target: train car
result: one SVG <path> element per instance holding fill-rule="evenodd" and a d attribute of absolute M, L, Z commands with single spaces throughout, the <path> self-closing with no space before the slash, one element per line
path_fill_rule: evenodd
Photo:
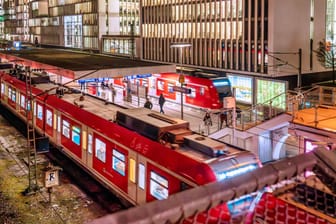
<path fill-rule="evenodd" d="M 231 84 L 227 77 L 212 76 L 208 77 L 197 75 L 199 76 L 184 75 L 183 85 L 181 86 L 180 79 L 179 81 L 180 74 L 174 73 L 161 73 L 159 74 L 153 74 L 149 76 L 133 76 L 114 79 L 110 81 L 115 86 L 121 88 L 125 91 L 124 96 L 126 93 L 127 89 L 136 89 L 139 87 L 146 88 L 147 94 L 148 96 L 157 97 L 162 93 L 167 100 L 180 103 L 181 99 L 180 92 L 176 91 L 176 87 L 182 87 L 189 90 L 181 96 L 184 104 L 193 107 L 215 110 L 221 109 L 223 106 L 223 98 L 225 97 L 232 96 Z M 134 90 L 131 94 L 136 94 Z"/>
<path fill-rule="evenodd" d="M 7 108 L 25 122 L 26 109 L 33 111 L 35 129 L 69 157 L 123 200 L 127 205 L 139 205 L 150 201 L 164 199 L 173 194 L 193 187 L 217 181 L 222 181 L 257 168 L 261 164 L 254 154 L 193 132 L 189 128 L 188 122 L 158 113 L 145 108 L 121 108 L 114 104 L 105 104 L 105 101 L 79 93 L 49 82 L 36 83 L 32 89 L 34 98 L 32 106 L 27 103 L 26 88 L 25 82 L 7 73 L 2 73 L 0 77 L 1 87 L 0 97 L 2 106 Z"/>
<path fill-rule="evenodd" d="M 223 106 L 223 98 L 228 96 L 232 96 L 231 86 L 229 79 L 225 77 L 209 78 L 188 76 L 184 76 L 184 82 L 183 87 L 189 89 L 190 93 L 184 94 L 184 103 L 191 106 L 204 108 L 205 109 L 221 109 Z M 174 91 L 174 86 L 182 86 L 179 82 L 179 74 L 173 73 L 162 73 L 160 74 L 156 74 L 156 96 L 160 96 L 161 92 L 167 99 L 174 100 L 179 100 L 179 92 Z"/>

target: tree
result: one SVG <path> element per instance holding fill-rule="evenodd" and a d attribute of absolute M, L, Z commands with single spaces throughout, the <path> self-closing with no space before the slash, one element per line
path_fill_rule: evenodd
<path fill-rule="evenodd" d="M 334 44 L 329 41 L 327 41 L 323 40 L 318 43 L 318 48 L 315 50 L 314 51 L 316 54 L 318 60 L 324 68 L 325 67 L 332 68 L 332 73 L 333 85 L 335 85 L 335 78 L 336 80 L 335 73 L 335 53 L 335 48 Z"/>

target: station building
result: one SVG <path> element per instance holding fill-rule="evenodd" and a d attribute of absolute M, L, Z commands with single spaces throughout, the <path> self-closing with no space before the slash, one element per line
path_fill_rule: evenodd
<path fill-rule="evenodd" d="M 233 87 L 242 98 L 236 100 L 249 104 L 258 104 L 266 98 L 258 100 L 258 88 L 262 85 L 269 85 L 268 80 L 277 80 L 269 92 L 273 92 L 267 99 L 272 98 L 284 89 L 292 89 L 320 81 L 332 79 L 329 71 L 318 62 L 315 53 L 319 42 L 324 40 L 330 43 L 334 40 L 335 0 L 295 0 L 223 0 L 219 1 L 145 0 L 90 0 L 86 1 L 76 0 L 52 0 L 32 1 L 0 0 L 2 7 L 0 13 L 3 19 L 3 39 L 16 40 L 50 46 L 65 47 L 133 58 L 154 62 L 165 62 L 179 65 L 179 69 L 189 67 L 192 72 L 199 69 L 229 77 Z M 186 45 L 174 47 L 176 43 L 186 43 Z M 257 81 L 263 78 L 267 81 Z"/>

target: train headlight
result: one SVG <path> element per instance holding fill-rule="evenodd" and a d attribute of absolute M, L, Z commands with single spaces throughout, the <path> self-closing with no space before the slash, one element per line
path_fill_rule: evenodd
<path fill-rule="evenodd" d="M 235 176 L 237 176 L 251 171 L 257 168 L 258 166 L 255 164 L 250 164 L 250 165 L 239 167 L 235 169 L 229 170 L 228 171 L 216 172 L 216 176 L 218 181 L 219 181 L 231 178 Z"/>

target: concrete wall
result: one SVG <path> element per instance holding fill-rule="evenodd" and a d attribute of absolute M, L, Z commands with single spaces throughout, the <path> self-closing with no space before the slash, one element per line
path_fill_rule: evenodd
<path fill-rule="evenodd" d="M 311 1 L 309 0 L 269 0 L 269 11 L 268 24 L 269 28 L 268 45 L 270 54 L 269 61 L 269 65 L 273 66 L 272 73 L 280 76 L 292 73 L 298 73 L 299 58 L 298 55 L 290 54 L 272 54 L 272 52 L 297 52 L 300 47 L 302 50 L 302 73 L 309 73 L 324 70 L 318 63 L 316 60 L 315 53 L 312 52 L 310 48 L 310 32 L 313 31 L 313 49 L 316 49 L 318 41 L 322 40 L 325 35 L 325 9 L 326 5 L 325 0 L 315 0 L 314 11 L 314 24 L 311 28 Z M 288 63 L 290 65 L 276 66 L 282 63 L 278 60 L 275 60 L 272 55 L 277 57 Z M 310 55 L 313 54 L 313 65 L 312 70 L 310 64 Z"/>

